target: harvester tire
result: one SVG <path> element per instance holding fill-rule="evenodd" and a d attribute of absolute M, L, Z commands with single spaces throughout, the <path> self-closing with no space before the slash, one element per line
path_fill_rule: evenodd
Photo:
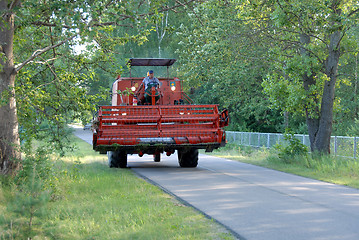
<path fill-rule="evenodd" d="M 127 166 L 127 153 L 123 151 L 109 151 L 108 154 L 108 159 L 109 167 L 112 168 L 126 168 Z"/>
<path fill-rule="evenodd" d="M 161 160 L 161 154 L 154 154 L 154 162 L 160 162 Z"/>
<path fill-rule="evenodd" d="M 198 163 L 198 149 L 190 148 L 192 149 L 186 150 L 188 151 L 182 150 L 178 150 L 178 160 L 180 167 L 192 168 L 197 167 Z"/>
<path fill-rule="evenodd" d="M 107 153 L 108 159 L 108 164 L 110 168 L 118 168 L 118 165 L 116 156 L 116 152 L 112 151 L 108 151 Z"/>

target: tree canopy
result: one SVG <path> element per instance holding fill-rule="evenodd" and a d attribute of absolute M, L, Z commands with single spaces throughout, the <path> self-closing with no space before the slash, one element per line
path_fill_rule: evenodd
<path fill-rule="evenodd" d="M 311 1 L 257 0 L 253 1 L 239 0 L 213 1 L 192 0 L 78 1 L 61 1 L 45 0 L 15 1 L 0 0 L 1 23 L 0 27 L 0 134 L 1 172 L 5 173 L 13 169 L 11 158 L 20 158 L 18 147 L 21 141 L 30 144 L 33 138 L 47 139 L 48 147 L 64 152 L 71 144 L 65 140 L 66 124 L 76 119 L 89 121 L 99 104 L 108 104 L 110 85 L 118 74 L 127 74 L 126 60 L 132 57 L 166 57 L 179 59 L 171 73 L 184 80 L 184 86 L 196 103 L 215 103 L 230 110 L 231 118 L 230 130 L 266 132 L 282 132 L 287 126 L 299 133 L 309 133 L 313 150 L 329 152 L 330 135 L 334 132 L 338 134 L 356 133 L 355 122 L 358 117 L 358 17 L 359 7 L 356 1 L 345 0 Z M 85 47 L 86 51 L 78 51 L 79 46 Z"/>
<path fill-rule="evenodd" d="M 197 4 L 198 0 L 190 0 L 185 2 L 168 0 L 102 1 L 59 1 L 45 0 L 15 1 L 1 0 L 0 5 L 1 20 L 0 25 L 0 92 L 1 96 L 0 101 L 0 168 L 2 173 L 12 172 L 20 164 L 14 159 L 20 159 L 20 147 L 19 131 L 22 139 L 29 144 L 34 137 L 44 137 L 52 148 L 61 150 L 71 145 L 62 138 L 66 137 L 65 124 L 73 119 L 95 110 L 96 103 L 105 99 L 105 95 L 101 95 L 102 86 L 108 88 L 108 84 L 102 84 L 99 75 L 108 72 L 114 74 L 120 70 L 115 60 L 117 46 L 126 44 L 130 42 L 141 44 L 146 41 L 154 23 L 169 11 L 177 11 Z M 81 54 L 76 54 L 75 49 L 79 44 L 87 45 L 89 52 Z"/>
<path fill-rule="evenodd" d="M 238 115 L 245 116 L 264 109 L 258 116 L 264 116 L 268 111 L 275 114 L 275 109 L 280 110 L 285 117 L 289 114 L 297 118 L 305 116 L 307 128 L 310 138 L 312 151 L 329 152 L 330 140 L 335 110 L 341 107 L 341 97 L 348 97 L 342 94 L 335 96 L 336 89 L 350 85 L 357 86 L 357 77 L 353 78 L 353 72 L 345 72 L 352 64 L 358 51 L 358 44 L 355 30 L 358 18 L 358 5 L 352 1 L 266 1 L 226 1 L 222 2 L 210 1 L 202 5 L 202 21 L 195 22 L 193 28 L 186 32 L 187 37 L 185 42 L 184 55 L 186 60 L 191 63 L 183 68 L 195 67 L 190 73 L 191 77 L 196 78 L 196 84 L 203 82 L 202 89 L 208 84 L 211 92 L 204 92 L 204 96 L 219 96 L 215 100 L 226 98 L 226 92 L 233 103 L 241 98 L 252 99 L 255 94 L 260 95 L 259 100 L 254 104 L 254 108 Z M 238 90 L 249 83 L 250 87 L 244 92 L 233 92 L 229 85 Z M 189 31 L 194 31 L 193 35 L 188 36 Z M 249 107 L 251 103 L 244 103 L 245 107 Z M 237 82 L 229 82 L 234 77 Z M 260 94 L 262 88 L 265 95 Z M 239 107 L 235 107 L 234 111 L 238 111 Z M 223 71 L 229 71 L 228 76 Z M 351 99 L 356 98 L 351 94 Z M 231 96 L 236 96 L 234 101 Z M 254 89 L 254 95 L 250 93 Z"/>

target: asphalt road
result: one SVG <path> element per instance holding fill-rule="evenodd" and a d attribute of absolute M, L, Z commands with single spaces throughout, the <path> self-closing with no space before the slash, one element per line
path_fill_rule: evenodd
<path fill-rule="evenodd" d="M 359 190 L 318 181 L 264 168 L 216 157 L 201 154 L 198 167 L 191 169 L 179 168 L 176 154 L 169 157 L 163 155 L 160 163 L 153 162 L 153 157 L 146 155 L 141 158 L 136 155 L 128 155 L 128 165 L 134 172 L 156 184 L 222 224 L 236 234 L 238 238 L 252 240 L 359 240 Z M 91 144 L 92 140 L 91 132 L 76 128 L 75 134 Z"/>

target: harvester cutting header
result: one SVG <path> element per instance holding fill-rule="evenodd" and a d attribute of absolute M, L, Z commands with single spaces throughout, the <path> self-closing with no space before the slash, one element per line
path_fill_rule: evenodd
<path fill-rule="evenodd" d="M 180 167 L 196 167 L 198 163 L 198 149 L 204 149 L 208 152 L 225 145 L 225 134 L 223 127 L 228 125 L 228 110 L 219 112 L 218 105 L 194 105 L 192 101 L 182 88 L 182 83 L 181 79 L 168 77 L 154 78 L 154 72 L 149 69 L 146 77 L 132 77 L 130 71 L 130 77 L 118 77 L 112 87 L 112 106 L 103 106 L 99 107 L 98 115 L 95 121 L 93 139 L 93 149 L 103 154 L 107 153 L 110 167 L 118 167 L 125 168 L 127 164 L 127 154 L 137 154 L 141 157 L 145 154 L 150 154 L 154 156 L 154 162 L 160 162 L 161 153 L 165 152 L 168 157 L 177 150 L 178 159 Z M 134 58 L 129 60 L 129 66 L 165 66 L 169 67 L 177 60 L 173 59 L 146 59 Z"/>

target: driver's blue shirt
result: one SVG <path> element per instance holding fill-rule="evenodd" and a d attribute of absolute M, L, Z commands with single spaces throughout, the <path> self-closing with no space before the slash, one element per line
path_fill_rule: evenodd
<path fill-rule="evenodd" d="M 152 85 L 156 83 L 158 88 L 159 84 L 160 86 L 160 81 L 155 77 L 154 76 L 151 80 L 148 75 L 146 78 L 144 78 L 143 82 L 145 86 L 145 89 L 147 89 L 149 85 Z"/>

